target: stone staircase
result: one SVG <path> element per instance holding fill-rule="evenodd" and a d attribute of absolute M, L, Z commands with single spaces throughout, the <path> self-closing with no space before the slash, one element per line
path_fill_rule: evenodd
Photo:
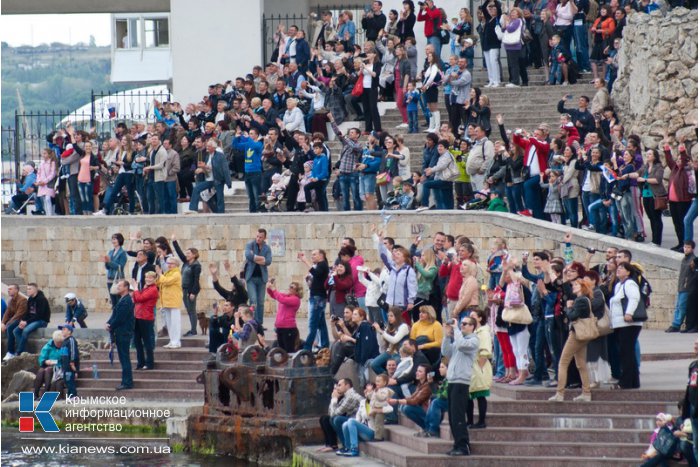
<path fill-rule="evenodd" d="M 558 102 L 565 94 L 573 94 L 574 100 L 567 102 L 567 107 L 575 106 L 576 96 L 587 95 L 592 98 L 596 90 L 589 83 L 591 75 L 584 75 L 575 86 L 544 86 L 544 70 L 529 69 L 531 86 L 518 88 L 483 88 L 487 80 L 485 71 L 475 70 L 473 74 L 474 85 L 482 88 L 482 93 L 489 97 L 491 105 L 491 122 L 493 130 L 490 137 L 493 140 L 500 139 L 496 118 L 497 113 L 503 114 L 506 128 L 512 130 L 519 128 L 531 130 L 544 121 L 549 124 L 552 134 L 556 134 L 559 126 L 559 114 L 556 108 Z M 425 138 L 424 127 L 420 127 L 420 134 L 407 134 L 405 130 L 396 130 L 396 126 L 401 123 L 401 116 L 396 108 L 390 108 L 381 118 L 383 129 L 393 134 L 403 133 L 405 145 L 410 149 L 412 171 L 421 170 L 422 154 Z M 226 197 L 226 212 L 248 212 L 248 202 L 245 190 L 237 190 L 234 195 Z M 331 150 L 333 162 L 339 157 L 341 145 L 338 141 L 329 141 L 328 145 Z M 442 122 L 447 122 L 447 115 L 442 92 L 438 103 Z M 328 187 L 329 210 L 336 210 L 331 195 L 332 183 L 336 178 L 332 177 Z M 364 130 L 364 122 L 358 122 L 357 126 Z M 423 124 L 424 120 L 419 111 L 419 123 Z"/>
<path fill-rule="evenodd" d="M 154 355 L 155 365 L 154 370 L 135 370 L 136 354 L 134 349 L 130 349 L 131 355 L 134 389 L 120 392 L 131 400 L 180 401 L 204 402 L 203 386 L 195 381 L 205 367 L 204 360 L 208 358 L 208 350 L 204 347 L 205 341 L 203 336 L 181 338 L 182 347 L 178 349 L 164 349 L 163 345 L 168 343 L 168 338 L 157 338 Z M 99 349 L 91 352 L 91 359 L 81 361 L 81 368 L 77 382 L 78 395 L 83 396 L 114 396 L 115 388 L 121 384 L 121 369 L 116 349 L 114 351 L 114 362 L 110 365 L 108 349 Z M 99 378 L 93 379 L 93 365 L 97 366 Z"/>
<path fill-rule="evenodd" d="M 626 391 L 594 390 L 592 403 L 575 403 L 570 400 L 579 392 L 567 391 L 566 402 L 558 403 L 545 401 L 553 394 L 552 390 L 494 385 L 489 403 L 486 429 L 469 431 L 472 453 L 468 458 L 456 458 L 444 455 L 452 446 L 449 424 L 445 420 L 441 426 L 440 438 L 418 438 L 412 435 L 419 429 L 409 420 L 400 416 L 400 425 L 386 426 L 387 442 L 359 443 L 362 454 L 389 465 L 401 467 L 444 466 L 516 466 L 521 467 L 538 466 L 623 466 L 638 465 L 640 456 L 648 444 L 649 435 L 654 428 L 654 415 L 660 411 L 676 413 L 675 403 L 683 394 L 679 391 L 658 391 L 648 390 Z"/>
<path fill-rule="evenodd" d="M 0 272 L 0 277 L 1 281 L 4 286 L 14 285 L 18 285 L 23 292 L 26 284 L 25 280 L 23 277 L 16 275 L 15 270 L 5 269 L 4 264 Z"/>

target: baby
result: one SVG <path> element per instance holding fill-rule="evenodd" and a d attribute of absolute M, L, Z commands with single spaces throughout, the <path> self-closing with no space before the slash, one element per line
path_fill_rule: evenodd
<path fill-rule="evenodd" d="M 374 418 L 375 435 L 374 440 L 379 441 L 384 440 L 384 428 L 385 414 L 393 410 L 392 406 L 387 401 L 393 396 L 394 392 L 393 390 L 387 387 L 389 378 L 387 374 L 381 374 L 376 376 L 375 382 L 376 388 L 373 392 L 370 401 L 370 411 L 369 416 Z"/>
<path fill-rule="evenodd" d="M 312 176 L 313 161 L 308 161 L 304 163 L 304 174 L 299 174 L 299 191 L 297 195 L 297 200 L 296 207 L 298 211 L 304 211 L 306 204 L 306 197 L 304 189 L 305 186 L 310 183 Z"/>

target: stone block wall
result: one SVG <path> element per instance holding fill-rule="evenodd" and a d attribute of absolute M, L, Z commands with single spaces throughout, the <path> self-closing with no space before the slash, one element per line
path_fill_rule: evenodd
<path fill-rule="evenodd" d="M 644 146 L 650 148 L 660 147 L 664 128 L 675 141 L 697 142 L 698 108 L 698 11 L 681 8 L 676 8 L 664 14 L 659 10 L 651 14 L 635 13 L 628 17 L 619 58 L 619 75 L 614 85 L 612 98 L 627 134 L 637 134 L 641 136 Z M 697 158 L 697 144 L 692 144 L 691 152 Z"/>
<path fill-rule="evenodd" d="M 274 256 L 270 272 L 282 290 L 292 280 L 303 282 L 307 270 L 297 259 L 297 252 L 320 248 L 326 250 L 330 260 L 336 257 L 342 237 L 353 237 L 366 264 L 372 268 L 381 266 L 370 232 L 370 224 L 383 222 L 378 214 L 350 213 L 315 213 L 302 215 L 290 214 L 241 215 L 172 217 L 168 216 L 92 218 L 50 218 L 4 217 L 2 225 L 2 266 L 23 276 L 27 282 L 37 282 L 54 306 L 62 306 L 64 294 L 70 291 L 77 293 L 90 310 L 109 311 L 104 264 L 100 260 L 110 248 L 110 236 L 119 231 L 127 238 L 140 229 L 145 237 L 169 236 L 174 232 L 182 246 L 199 248 L 203 270 L 198 307 L 200 311 L 209 310 L 213 301 L 221 299 L 212 287 L 207 265 L 211 262 L 217 262 L 223 277 L 222 284 L 229 284 L 221 263 L 226 257 L 230 260 L 234 271 L 241 271 L 243 264 L 245 243 L 253 238 L 258 227 L 284 231 L 284 256 Z M 421 213 L 393 214 L 384 234 L 393 237 L 400 244 L 408 246 L 420 230 L 426 244 L 432 244 L 432 234 L 441 231 L 455 235 L 462 234 L 472 239 L 480 251 L 480 262 L 485 264 L 493 237 L 506 237 L 510 252 L 519 256 L 522 252 L 543 249 L 559 251 L 560 241 L 567 229 L 557 225 L 503 213 L 430 211 Z M 602 250 L 611 244 L 631 250 L 635 260 L 643 264 L 654 291 L 648 326 L 662 329 L 670 323 L 675 301 L 678 272 L 682 255 L 655 247 L 575 229 L 573 240 L 577 258 L 583 260 L 586 246 Z M 593 264 L 603 261 L 603 253 L 596 253 Z M 274 314 L 274 305 L 267 301 L 266 312 Z M 307 303 L 305 299 L 300 316 L 306 316 Z M 128 275 L 133 265 L 131 261 L 127 265 Z"/>

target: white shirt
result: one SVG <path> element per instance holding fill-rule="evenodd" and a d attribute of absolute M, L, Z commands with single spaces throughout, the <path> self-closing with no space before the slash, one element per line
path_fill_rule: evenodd
<path fill-rule="evenodd" d="M 207 170 L 205 178 L 206 181 L 213 181 L 214 177 L 212 167 L 212 162 L 213 154 L 208 154 L 208 157 L 206 162 Z"/>

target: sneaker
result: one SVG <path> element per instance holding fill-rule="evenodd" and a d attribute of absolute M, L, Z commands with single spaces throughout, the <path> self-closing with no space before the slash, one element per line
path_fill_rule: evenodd
<path fill-rule="evenodd" d="M 520 86 L 513 83 L 509 83 L 504 86 L 507 88 L 519 88 Z"/>
<path fill-rule="evenodd" d="M 169 343 L 165 345 L 164 344 L 163 348 L 168 349 L 174 348 L 173 347 L 173 345 Z"/>
<path fill-rule="evenodd" d="M 578 396 L 574 397 L 573 401 L 576 402 L 591 402 L 591 396 L 592 395 L 583 393 Z"/>
<path fill-rule="evenodd" d="M 348 450 L 342 455 L 345 457 L 359 457 L 360 455 L 358 447 L 353 449 Z"/>
<path fill-rule="evenodd" d="M 526 380 L 524 383 L 525 386 L 541 386 L 542 384 L 542 380 L 538 379 L 529 379 L 531 380 Z"/>
<path fill-rule="evenodd" d="M 484 422 L 480 422 L 480 423 L 475 424 L 471 426 L 471 429 L 484 429 L 486 428 L 486 424 Z"/>
<path fill-rule="evenodd" d="M 416 212 L 420 212 L 425 211 L 431 209 L 428 207 L 422 206 L 420 207 L 415 210 Z"/>
<path fill-rule="evenodd" d="M 523 209 L 525 210 L 518 211 L 517 214 L 527 217 L 533 217 L 532 211 L 528 209 Z"/>
<path fill-rule="evenodd" d="M 680 332 L 680 328 L 672 325 L 664 331 L 667 333 L 675 333 Z"/>
<path fill-rule="evenodd" d="M 95 212 L 91 215 L 96 216 L 105 216 L 106 214 L 107 213 L 103 210 L 100 210 Z"/>
<path fill-rule="evenodd" d="M 565 81 L 563 82 L 562 82 L 561 86 L 569 86 L 569 83 Z"/>
<path fill-rule="evenodd" d="M 8 352 L 7 353 L 3 359 L 1 360 L 4 361 L 8 361 L 15 357 L 14 353 Z"/>
<path fill-rule="evenodd" d="M 467 209 L 468 203 L 463 203 L 465 204 L 459 205 L 459 207 L 460 209 L 465 210 Z"/>
<path fill-rule="evenodd" d="M 422 430 L 413 434 L 414 437 L 422 438 L 426 438 L 430 437 L 430 434 L 424 430 Z"/>
<path fill-rule="evenodd" d="M 191 331 L 191 330 L 187 332 L 182 336 L 185 337 L 194 336 L 198 334 L 194 331 Z"/>
<path fill-rule="evenodd" d="M 345 448 L 341 448 L 336 451 L 335 452 L 336 455 L 341 456 L 345 456 L 345 455 L 348 451 L 349 450 Z"/>
<path fill-rule="evenodd" d="M 314 208 L 310 206 L 311 207 L 308 207 L 304 209 L 304 213 L 316 212 Z"/>
<path fill-rule="evenodd" d="M 698 331 L 697 327 L 695 327 L 693 328 L 687 329 L 687 328 L 679 332 L 684 333 L 698 333 Z"/>
<path fill-rule="evenodd" d="M 181 344 L 170 344 L 170 347 L 169 348 L 173 349 L 177 349 L 181 348 Z"/>
<path fill-rule="evenodd" d="M 543 383 L 543 386 L 549 388 L 556 388 L 558 384 L 556 380 L 552 380 L 548 381 L 544 381 Z"/>
<path fill-rule="evenodd" d="M 595 229 L 595 227 L 591 225 L 585 225 L 580 228 L 587 231 L 594 231 Z"/>
<path fill-rule="evenodd" d="M 399 129 L 404 129 L 408 128 L 408 124 L 406 123 L 401 123 L 394 128 Z"/>
<path fill-rule="evenodd" d="M 548 401 L 555 401 L 562 402 L 564 401 L 564 397 L 562 394 L 556 393 L 555 395 L 549 398 L 548 397 Z"/>

